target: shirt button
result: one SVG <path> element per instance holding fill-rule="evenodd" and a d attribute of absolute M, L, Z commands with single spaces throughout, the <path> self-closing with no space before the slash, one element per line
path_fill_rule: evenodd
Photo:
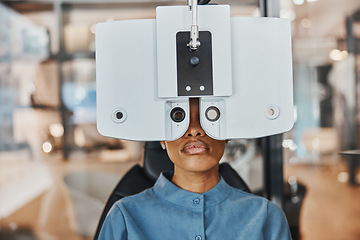
<path fill-rule="evenodd" d="M 195 240 L 202 240 L 202 239 L 201 235 L 196 235 Z"/>
<path fill-rule="evenodd" d="M 199 204 L 200 203 L 200 199 L 199 198 L 195 198 L 193 201 L 194 204 Z M 197 239 L 195 240 L 199 240 L 201 239 Z M 197 236 L 199 236 L 198 234 Z M 201 237 L 201 236 L 200 235 L 200 237 Z"/>

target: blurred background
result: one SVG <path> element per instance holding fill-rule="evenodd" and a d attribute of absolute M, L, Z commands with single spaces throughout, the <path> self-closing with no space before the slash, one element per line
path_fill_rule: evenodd
<path fill-rule="evenodd" d="M 135 164 L 141 164 L 143 143 L 126 141 L 102 137 L 96 129 L 95 48 L 94 40 L 96 23 L 117 20 L 155 18 L 155 7 L 161 5 L 184 5 L 187 1 L 161 0 L 116 0 L 104 1 L 82 0 L 15 1 L 0 1 L 0 239 L 79 240 L 92 239 L 103 206 L 108 196 L 121 177 Z M 338 153 L 347 150 L 359 149 L 360 94 L 360 0 L 280 0 L 280 17 L 291 19 L 292 27 L 295 121 L 294 129 L 282 136 L 282 147 L 285 208 L 290 225 L 297 228 L 298 234 L 294 239 L 313 240 L 360 239 L 360 173 L 356 170 L 358 158 Z M 264 184 L 264 170 L 263 147 L 260 140 L 243 139 L 231 141 L 222 160 L 230 163 L 249 185 L 253 193 L 261 194 Z M 212 3 L 230 4 L 232 16 L 262 16 L 261 3 L 257 0 L 213 0 Z"/>

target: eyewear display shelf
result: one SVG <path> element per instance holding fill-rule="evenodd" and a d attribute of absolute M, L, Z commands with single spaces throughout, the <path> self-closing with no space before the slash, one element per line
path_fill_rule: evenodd
<path fill-rule="evenodd" d="M 81 9 L 106 9 L 128 7 L 141 7 L 139 6 L 156 7 L 160 3 L 143 0 L 127 0 L 105 1 L 91 1 L 73 0 L 69 1 L 55 0 L 52 1 L 48 0 L 31 0 L 29 1 L 1 1 L 0 3 L 20 13 L 34 13 L 46 11 L 51 12 L 55 15 L 56 26 L 55 30 L 59 40 L 56 39 L 58 52 L 50 52 L 48 59 L 56 61 L 58 71 L 57 74 L 59 90 L 59 98 L 60 105 L 56 107 L 51 107 L 51 111 L 59 111 L 61 116 L 61 120 L 64 130 L 64 134 L 62 137 L 62 147 L 63 157 L 67 159 L 71 151 L 75 148 L 73 143 L 73 129 L 70 125 L 70 117 L 72 113 L 65 107 L 62 90 L 65 82 L 65 78 L 63 70 L 64 63 L 78 59 L 95 59 L 95 55 L 94 51 L 68 52 L 65 47 L 64 30 L 65 26 L 70 23 L 69 16 L 72 10 Z M 159 1 L 163 4 L 170 5 L 183 4 L 183 1 Z M 10 66 L 12 61 L 7 57 L 0 57 L 1 62 L 6 61 Z M 35 105 L 32 107 L 46 110 L 50 107 L 39 105 Z M 11 42 L 6 43 L 10 46 Z"/>

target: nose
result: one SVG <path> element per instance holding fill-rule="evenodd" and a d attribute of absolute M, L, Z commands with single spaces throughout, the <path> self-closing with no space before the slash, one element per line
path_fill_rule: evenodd
<path fill-rule="evenodd" d="M 205 132 L 204 131 L 201 127 L 199 121 L 198 124 L 192 124 L 190 123 L 189 127 L 186 133 L 185 134 L 186 137 L 190 137 L 205 136 Z"/>
<path fill-rule="evenodd" d="M 194 137 L 205 136 L 205 133 L 201 126 L 199 118 L 199 103 L 198 99 L 190 99 L 190 122 L 189 127 L 185 134 L 185 137 Z"/>

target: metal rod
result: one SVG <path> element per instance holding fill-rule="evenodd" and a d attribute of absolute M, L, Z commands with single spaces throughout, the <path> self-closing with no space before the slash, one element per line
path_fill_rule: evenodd
<path fill-rule="evenodd" d="M 67 110 L 64 101 L 62 91 L 62 87 L 64 83 L 64 79 L 63 72 L 62 68 L 64 59 L 65 52 L 64 37 L 64 33 L 63 29 L 64 25 L 64 20 L 68 19 L 67 13 L 64 13 L 63 8 L 64 7 L 61 1 L 55 1 L 54 4 L 54 11 L 57 17 L 57 25 L 59 37 L 59 41 L 57 59 L 57 66 L 59 86 L 60 108 L 60 112 L 62 123 L 64 129 L 64 133 L 62 137 L 62 151 L 64 159 L 67 159 L 69 156 L 69 148 L 67 139 L 68 137 L 68 126 L 67 121 L 68 123 Z"/>
<path fill-rule="evenodd" d="M 192 0 L 191 3 L 190 8 L 192 12 L 192 24 L 190 34 L 190 41 L 188 45 L 189 46 L 191 50 L 197 50 L 197 49 L 200 45 L 199 36 L 199 32 L 197 22 L 197 14 L 198 0 Z"/>
<path fill-rule="evenodd" d="M 277 205 L 282 208 L 284 208 L 284 190 L 283 167 L 283 162 L 282 139 L 282 134 L 280 134 L 262 138 L 261 144 L 262 148 L 264 167 L 264 196 Z M 279 0 L 260 0 L 260 6 L 262 13 L 262 17 L 279 17 L 280 7 Z"/>
<path fill-rule="evenodd" d="M 357 77 L 357 66 L 355 63 L 353 71 L 354 76 L 353 83 L 353 87 L 355 93 L 354 96 L 355 107 L 351 106 L 350 102 L 346 100 L 346 107 L 349 113 L 349 117 L 345 121 L 346 130 L 349 134 L 345 139 L 345 149 L 358 149 L 358 141 L 357 137 L 359 128 L 358 124 L 356 120 L 356 116 L 359 109 L 358 101 L 360 97 L 359 96 L 359 92 L 356 90 L 359 85 L 359 81 Z M 356 56 L 357 52 L 356 45 L 356 39 L 354 33 L 354 23 L 356 23 L 355 16 L 356 12 L 355 14 L 347 17 L 346 20 L 346 36 L 347 46 L 348 52 L 350 56 Z"/>
<path fill-rule="evenodd" d="M 197 0 L 192 0 L 191 11 L 192 9 L 192 25 L 196 25 L 197 27 L 197 8 L 198 4 Z"/>

